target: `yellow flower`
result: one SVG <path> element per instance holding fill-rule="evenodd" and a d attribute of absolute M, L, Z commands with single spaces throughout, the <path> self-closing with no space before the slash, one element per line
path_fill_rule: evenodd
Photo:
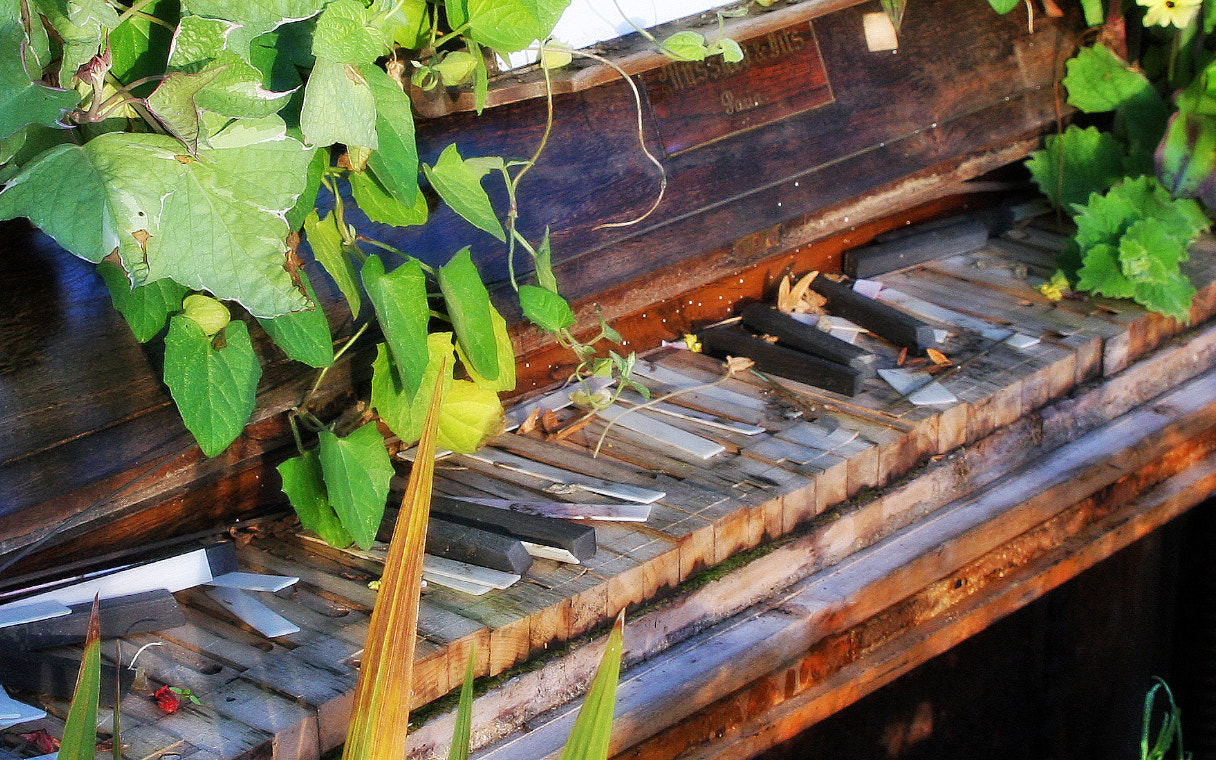
<path fill-rule="evenodd" d="M 1149 26 L 1155 25 L 1166 26 L 1171 24 L 1180 29 L 1186 27 L 1194 20 L 1200 9 L 1201 0 L 1137 0 L 1138 4 L 1148 9 L 1144 18 L 1144 25 Z"/>

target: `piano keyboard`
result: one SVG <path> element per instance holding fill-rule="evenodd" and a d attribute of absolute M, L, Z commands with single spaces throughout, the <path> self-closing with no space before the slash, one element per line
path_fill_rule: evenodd
<path fill-rule="evenodd" d="M 518 579 L 476 596 L 443 586 L 441 567 L 422 595 L 415 666 L 414 703 L 418 708 L 458 688 L 469 651 L 477 648 L 476 675 L 496 676 L 605 626 L 622 609 L 634 611 L 681 592 L 681 585 L 726 560 L 791 535 L 822 535 L 821 553 L 806 562 L 826 566 L 924 515 L 946 497 L 926 487 L 923 500 L 883 515 L 883 525 L 857 526 L 844 518 L 897 480 L 914 490 L 918 466 L 1012 424 L 1087 381 L 1110 379 L 1184 328 L 1124 301 L 1047 299 L 1034 286 L 1049 277 L 1050 248 L 1062 240 L 1048 230 L 1034 229 L 1020 237 L 994 240 L 983 249 L 874 278 L 892 295 L 887 301 L 950 333 L 946 351 L 958 368 L 937 381 L 958 400 L 953 404 L 917 406 L 876 376 L 853 398 L 749 372 L 724 380 L 722 361 L 669 347 L 646 354 L 638 363 L 637 378 L 665 400 L 649 408 L 628 394 L 604 415 L 558 441 L 508 431 L 479 453 L 447 457 L 436 465 L 436 491 L 454 497 L 579 505 L 618 504 L 650 510 L 645 520 L 596 522 L 597 552 L 578 564 L 539 559 Z M 180 627 L 123 638 L 118 645 L 123 666 L 135 655 L 149 685 L 124 697 L 122 735 L 127 759 L 169 754 L 200 760 L 233 760 L 271 752 L 280 760 L 314 758 L 342 742 L 374 590 L 382 565 L 377 552 L 342 551 L 291 535 L 256 539 L 237 549 L 241 570 L 300 578 L 283 592 L 249 594 L 295 630 L 273 638 L 262 636 L 201 588 L 177 592 L 188 622 Z M 1207 256 L 1194 256 L 1191 274 L 1199 289 L 1192 322 L 1207 320 L 1216 306 L 1216 275 Z M 202 702 L 164 715 L 147 695 L 163 684 L 188 689 Z M 63 698 L 45 702 L 49 715 L 18 730 L 45 727 L 57 736 L 68 706 Z M 888 368 L 899 351 L 871 342 Z M 962 480 L 974 485 L 990 475 L 978 473 Z M 1216 244 L 1207 237 L 1197 245 L 1210 251 Z M 14 749 L 13 728 L 3 738 Z M 73 647 L 55 653 L 79 656 Z"/>

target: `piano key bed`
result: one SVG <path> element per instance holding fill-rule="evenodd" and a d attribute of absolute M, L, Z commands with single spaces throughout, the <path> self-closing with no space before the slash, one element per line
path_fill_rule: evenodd
<path fill-rule="evenodd" d="M 1120 301 L 1047 299 L 1035 286 L 1051 274 L 1051 249 L 1062 237 L 1033 227 L 990 241 L 984 248 L 879 276 L 878 298 L 951 334 L 944 349 L 957 366 L 937 375 L 954 402 L 919 406 L 875 376 L 853 397 L 746 371 L 725 379 L 722 361 L 669 347 L 643 356 L 635 376 L 663 401 L 647 405 L 626 393 L 609 411 L 559 439 L 507 431 L 475 455 L 447 457 L 437 464 L 436 491 L 453 498 L 530 504 L 619 505 L 623 520 L 576 522 L 595 527 L 596 551 L 576 564 L 537 557 L 524 572 L 479 595 L 454 589 L 443 563 L 432 563 L 421 605 L 413 686 L 421 721 L 407 753 L 412 758 L 446 755 L 451 704 L 425 708 L 458 687 L 470 652 L 485 686 L 474 708 L 474 738 L 485 758 L 542 758 L 561 749 L 578 693 L 588 685 L 607 624 L 625 609 L 627 647 L 612 752 L 659 757 L 749 756 L 849 703 L 1090 566 L 1203 499 L 1216 483 L 1216 326 L 1205 323 L 1216 310 L 1215 240 L 1200 240 L 1189 273 L 1199 289 L 1189 328 Z M 307 537 L 287 533 L 243 542 L 236 551 L 241 570 L 300 578 L 285 591 L 248 593 L 288 625 L 279 636 L 260 635 L 217 594 L 197 587 L 175 593 L 186 623 L 105 642 L 104 657 L 125 667 L 138 655 L 139 677 L 121 701 L 124 757 L 312 759 L 342 743 L 383 552 L 337 551 Z M 26 758 L 38 752 L 18 736 L 42 728 L 58 736 L 67 707 L 64 697 L 42 696 L 49 717 L 5 730 L 0 750 Z M 166 715 L 149 695 L 162 685 L 188 689 L 197 699 Z M 872 341 L 883 366 L 890 367 L 899 350 Z M 78 647 L 60 647 L 53 654 L 78 658 Z"/>

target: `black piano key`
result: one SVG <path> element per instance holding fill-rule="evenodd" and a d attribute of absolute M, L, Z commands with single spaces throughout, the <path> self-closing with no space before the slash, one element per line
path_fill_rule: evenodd
<path fill-rule="evenodd" d="M 432 516 L 428 526 L 425 552 L 429 554 L 517 575 L 521 575 L 531 567 L 532 557 L 518 539 L 441 519 Z"/>
<path fill-rule="evenodd" d="M 439 496 L 434 496 L 431 505 L 431 515 L 448 521 L 506 535 L 527 542 L 564 549 L 580 561 L 588 560 L 595 555 L 596 547 L 595 532 L 592 526 L 575 524 L 564 520 L 516 512 Z"/>
<path fill-rule="evenodd" d="M 820 276 L 812 281 L 811 288 L 827 299 L 826 307 L 829 312 L 842 317 L 872 332 L 895 345 L 921 351 L 938 345 L 933 326 L 886 304 L 855 292 L 848 285 Z"/>
<path fill-rule="evenodd" d="M 705 353 L 722 358 L 729 356 L 750 358 L 760 371 L 787 378 L 849 396 L 857 395 L 865 379 L 864 374 L 850 367 L 796 350 L 771 343 L 749 332 L 736 323 L 704 329 L 697 335 Z"/>
<path fill-rule="evenodd" d="M 186 624 L 185 615 L 171 593 L 163 589 L 101 600 L 98 605 L 102 639 L 156 631 Z M 84 641 L 92 606 L 90 602 L 71 606 L 69 614 L 53 618 L 7 627 L 0 629 L 0 648 L 12 647 L 31 650 L 76 644 Z"/>
<path fill-rule="evenodd" d="M 741 311 L 743 324 L 755 331 L 776 337 L 779 344 L 831 361 L 850 367 L 868 377 L 875 375 L 875 354 L 835 337 L 815 327 L 805 324 L 773 307 L 753 302 Z"/>
<path fill-rule="evenodd" d="M 989 230 L 982 220 L 972 217 L 964 217 L 942 225 L 914 231 L 892 240 L 859 247 L 845 252 L 843 260 L 843 272 L 855 278 L 864 278 L 884 274 L 937 258 L 973 252 L 985 246 L 989 238 Z"/>

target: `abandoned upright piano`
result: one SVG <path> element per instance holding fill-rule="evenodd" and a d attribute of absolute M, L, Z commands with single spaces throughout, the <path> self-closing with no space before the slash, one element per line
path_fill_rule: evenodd
<path fill-rule="evenodd" d="M 550 227 L 557 278 L 587 331 L 602 317 L 623 336 L 617 350 L 638 353 L 637 378 L 665 401 L 559 435 L 511 430 L 492 440 L 484 453 L 441 460 L 435 488 L 449 497 L 593 505 L 633 494 L 632 521 L 595 521 L 596 552 L 576 563 L 537 557 L 516 581 L 477 595 L 432 581 L 422 595 L 413 691 L 421 722 L 405 755 L 420 758 L 445 754 L 453 720 L 446 697 L 458 686 L 471 651 L 477 677 L 493 677 L 475 702 L 473 738 L 481 758 L 551 758 L 561 747 L 611 621 L 625 610 L 627 650 L 612 749 L 619 757 L 747 757 L 772 746 L 955 644 L 1195 505 L 1216 486 L 1216 349 L 1216 270 L 1197 253 L 1188 272 L 1198 289 L 1188 326 L 1109 299 L 1052 300 L 1038 290 L 1066 237 L 1054 215 L 1035 216 L 1017 165 L 1068 117 L 1057 84 L 1083 33 L 1078 19 L 1028 7 L 1000 17 L 982 0 L 924 0 L 910 6 L 897 39 L 882 33 L 878 2 L 788 0 L 728 22 L 747 55 L 742 63 L 671 63 L 634 34 L 596 47 L 602 58 L 557 75 L 551 143 L 521 191 L 521 226 L 530 238 Z M 7 305 L 0 319 L 0 558 L 22 557 L 7 577 L 112 554 L 119 561 L 205 539 L 232 542 L 239 569 L 299 578 L 286 590 L 256 592 L 261 604 L 291 624 L 276 636 L 259 632 L 214 596 L 194 587 L 174 593 L 185 617 L 170 628 L 122 636 L 103 656 L 138 663 L 145 680 L 122 701 L 122 751 L 127 758 L 311 760 L 341 744 L 383 553 L 337 550 L 276 525 L 283 503 L 274 471 L 291 438 L 270 412 L 290 407 L 307 384 L 284 363 L 268 367 L 261 392 L 266 413 L 222 456 L 206 461 L 178 424 L 150 357 L 135 343 L 87 361 L 96 336 L 125 332 L 98 277 L 35 232 L 10 224 L 4 250 Z M 941 246 L 979 226 L 981 237 L 962 251 L 867 276 L 881 297 L 923 322 L 952 365 L 935 383 L 947 396 L 923 404 L 871 371 L 829 388 L 747 372 L 727 377 L 721 359 L 687 350 L 686 336 L 773 300 L 783 280 L 842 271 L 854 248 L 927 234 Z M 526 67 L 494 80 L 486 114 L 474 115 L 468 93 L 447 93 L 418 124 L 424 153 L 456 141 L 464 154 L 529 155 L 546 126 L 543 77 Z M 571 356 L 504 306 L 513 323 L 522 404 L 547 397 L 569 373 Z M 47 717 L 5 731 L 0 753 L 37 754 L 18 734 L 62 728 L 67 696 L 12 684 L 0 682 L 46 708 Z M 450 255 L 441 224 L 395 236 L 393 244 L 424 257 Z M 361 377 L 339 366 L 324 391 L 336 414 L 358 396 Z M 506 279 L 501 248 L 487 236 L 472 252 L 487 279 Z M 167 715 L 147 696 L 163 686 L 187 689 L 198 699 Z M 900 363 L 901 346 L 872 335 L 864 338 L 885 370 Z M 676 21 L 673 29 L 717 25 L 711 13 Z M 70 663 L 78 651 L 70 644 L 50 651 Z"/>

